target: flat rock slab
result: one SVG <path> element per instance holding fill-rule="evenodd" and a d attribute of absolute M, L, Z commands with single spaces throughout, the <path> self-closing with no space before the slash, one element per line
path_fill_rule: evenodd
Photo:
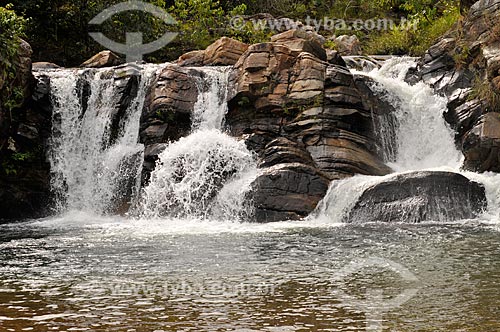
<path fill-rule="evenodd" d="M 417 223 L 425 221 L 432 221 L 447 222 L 475 218 L 486 208 L 487 204 L 484 187 L 480 184 L 472 181 L 457 173 L 436 171 L 438 172 L 424 171 L 397 175 L 384 182 L 374 185 L 365 190 L 347 217 L 345 222 L 400 222 Z"/>

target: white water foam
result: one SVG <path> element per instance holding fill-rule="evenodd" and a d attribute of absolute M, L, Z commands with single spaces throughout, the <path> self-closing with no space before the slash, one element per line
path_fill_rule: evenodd
<path fill-rule="evenodd" d="M 462 162 L 462 154 L 456 149 L 453 139 L 454 132 L 446 123 L 443 117 L 443 113 L 447 108 L 447 102 L 446 98 L 436 95 L 430 87 L 421 81 L 413 86 L 404 81 L 408 70 L 415 65 L 414 59 L 404 57 L 388 59 L 380 69 L 376 69 L 364 74 L 375 80 L 377 84 L 372 87 L 378 95 L 395 107 L 396 111 L 395 115 L 399 125 L 397 135 L 398 146 L 396 160 L 388 165 L 396 171 L 421 170 L 445 166 L 458 169 Z"/>
<path fill-rule="evenodd" d="M 142 193 L 143 202 L 141 207 L 144 217 L 152 218 L 166 216 L 205 218 L 211 214 L 214 200 L 219 192 L 236 200 L 234 210 L 242 206 L 243 193 L 237 193 L 244 187 L 234 188 L 234 186 L 223 188 L 230 178 L 249 176 L 256 173 L 256 169 L 253 155 L 247 149 L 245 144 L 215 129 L 203 129 L 172 143 L 160 154 L 158 163 L 151 175 L 150 183 Z"/>
<path fill-rule="evenodd" d="M 197 86 L 199 92 L 197 100 L 194 106 L 193 115 L 193 130 L 204 129 L 221 129 L 226 114 L 228 110 L 227 101 L 229 75 L 232 67 L 201 67 L 196 69 L 201 71 L 203 76 L 196 80 Z"/>
<path fill-rule="evenodd" d="M 160 155 L 155 169 L 152 173 L 149 185 L 143 190 L 140 208 L 142 218 L 163 218 L 167 217 L 203 219 L 243 220 L 252 213 L 250 204 L 246 204 L 245 195 L 250 189 L 250 185 L 257 175 L 256 161 L 252 153 L 248 150 L 243 142 L 229 136 L 221 131 L 224 119 L 227 112 L 227 98 L 230 67 L 205 68 L 196 68 L 202 73 L 202 79 L 197 81 L 198 98 L 194 108 L 192 134 L 168 145 Z"/>
<path fill-rule="evenodd" d="M 103 214 L 112 212 L 112 204 L 122 196 L 130 194 L 123 192 L 124 184 L 131 179 L 137 179 L 142 166 L 143 146 L 138 143 L 139 121 L 147 88 L 158 66 L 150 65 L 140 69 L 140 74 L 138 94 L 131 103 L 119 125 L 116 142 L 110 146 L 111 136 L 110 128 L 113 115 L 117 108 L 118 87 L 113 76 L 114 72 L 110 69 L 77 71 L 73 70 L 52 71 L 45 73 L 50 79 L 53 108 L 53 133 L 49 158 L 52 176 L 51 186 L 58 196 L 58 211 L 77 210 Z M 85 113 L 82 103 L 82 87 L 86 82 L 89 86 L 90 95 Z M 137 191 L 135 183 L 132 190 Z"/>

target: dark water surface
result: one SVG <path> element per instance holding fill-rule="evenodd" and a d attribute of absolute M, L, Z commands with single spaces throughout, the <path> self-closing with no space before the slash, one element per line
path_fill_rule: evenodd
<path fill-rule="evenodd" d="M 500 331 L 500 234 L 498 226 L 466 223 L 447 225 L 316 225 L 309 223 L 262 225 L 228 224 L 190 221 L 156 222 L 117 220 L 97 220 L 93 223 L 63 219 L 0 226 L 0 331 L 366 331 L 368 323 L 373 331 Z"/>

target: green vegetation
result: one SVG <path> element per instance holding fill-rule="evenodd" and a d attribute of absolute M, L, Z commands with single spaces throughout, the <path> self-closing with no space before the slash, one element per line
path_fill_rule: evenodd
<path fill-rule="evenodd" d="M 2 169 L 4 174 L 8 176 L 13 176 L 17 175 L 20 168 L 27 163 L 33 162 L 39 157 L 40 151 L 39 147 L 37 150 L 25 152 L 18 152 L 11 154 L 4 159 L 1 163 Z"/>
<path fill-rule="evenodd" d="M 29 19 L 27 27 L 27 37 L 34 50 L 34 61 L 51 61 L 64 66 L 78 65 L 103 48 L 87 35 L 91 31 L 102 31 L 107 37 L 118 42 L 124 42 L 125 32 L 138 31 L 143 32 L 146 43 L 155 40 L 167 31 L 177 31 L 181 34 L 177 39 L 162 50 L 148 56 L 145 60 L 158 62 L 171 61 L 187 51 L 204 48 L 222 36 L 229 36 L 248 43 L 268 41 L 273 32 L 268 29 L 258 29 L 249 21 L 243 23 L 241 29 L 236 29 L 230 24 L 231 18 L 240 15 L 252 15 L 260 13 L 269 13 L 278 18 L 285 17 L 305 21 L 308 16 L 318 20 L 327 17 L 334 19 L 343 19 L 349 23 L 355 20 L 378 19 L 385 18 L 393 20 L 396 26 L 386 31 L 380 31 L 363 29 L 325 30 L 319 31 L 326 37 L 343 34 L 356 34 L 361 40 L 365 53 L 384 54 L 421 54 L 460 18 L 460 2 L 456 0 L 308 0 L 145 0 L 166 10 L 177 20 L 178 26 L 174 27 L 166 25 L 152 15 L 139 12 L 126 12 L 116 15 L 101 26 L 89 26 L 88 22 L 104 9 L 123 0 L 39 0 L 35 1 L 17 0 L 10 0 L 16 13 Z M 415 23 L 416 30 L 398 27 L 401 18 Z M 336 43 L 330 42 L 327 47 L 334 48 Z M 20 19 L 19 23 L 24 26 L 26 20 Z M 3 12 L 10 11 L 4 8 Z"/>
<path fill-rule="evenodd" d="M 16 63 L 18 61 L 19 53 L 20 38 L 24 36 L 26 21 L 24 18 L 17 16 L 10 6 L 5 7 L 0 7 L 0 103 L 8 112 L 20 105 L 23 99 L 23 92 L 21 88 L 11 83 L 16 81 L 17 76 Z"/>
<path fill-rule="evenodd" d="M 458 22 L 461 16 L 458 2 L 454 1 L 449 1 L 443 3 L 443 7 L 439 12 L 437 7 L 431 9 L 421 6 L 404 6 L 410 10 L 410 18 L 414 24 L 414 28 L 395 27 L 389 31 L 369 37 L 365 50 L 367 54 L 395 54 L 399 55 L 406 54 L 416 56 L 420 56 L 442 36 Z"/>
<path fill-rule="evenodd" d="M 468 97 L 469 100 L 477 99 L 486 102 L 491 111 L 500 112 L 500 93 L 496 92 L 490 84 L 492 84 L 487 80 L 479 78 L 481 77 L 476 77 L 472 90 Z"/>

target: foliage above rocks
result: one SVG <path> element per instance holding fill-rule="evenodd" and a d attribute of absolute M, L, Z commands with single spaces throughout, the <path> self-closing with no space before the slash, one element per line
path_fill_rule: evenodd
<path fill-rule="evenodd" d="M 169 26 L 148 14 L 137 12 L 128 12 L 115 15 L 112 19 L 97 27 L 89 26 L 88 22 L 104 9 L 123 1 L 120 0 L 40 0 L 34 1 L 10 0 L 17 14 L 29 18 L 28 31 L 28 40 L 34 49 L 34 61 L 49 61 L 64 66 L 76 66 L 103 48 L 88 36 L 89 31 L 101 31 L 110 39 L 123 42 L 126 31 L 141 31 L 148 42 L 155 40 L 167 31 L 179 31 L 179 36 L 165 48 L 148 56 L 147 60 L 151 62 L 172 61 L 187 52 L 204 49 L 222 36 L 233 38 L 249 44 L 269 41 L 270 35 L 294 28 L 290 25 L 285 29 L 267 23 L 282 18 L 287 25 L 305 23 L 309 20 L 341 19 L 349 23 L 359 20 L 392 19 L 397 27 L 382 31 L 362 29 L 321 29 L 317 31 L 326 37 L 357 34 L 365 53 L 422 54 L 437 38 L 454 24 L 459 17 L 460 3 L 467 5 L 467 1 L 449 0 L 440 1 L 422 0 L 386 0 L 382 1 L 368 0 L 318 0 L 314 1 L 298 0 L 267 0 L 263 1 L 249 0 L 230 1 L 226 0 L 148 0 L 144 1 L 166 10 L 174 17 L 178 24 L 174 26 Z M 398 28 L 401 18 L 415 23 L 416 30 Z M 234 18 L 246 18 L 244 24 L 235 24 Z"/>
<path fill-rule="evenodd" d="M 0 111 L 2 107 L 9 111 L 23 102 L 24 96 L 24 92 L 22 86 L 22 73 L 19 72 L 19 68 L 22 64 L 22 57 L 31 57 L 31 48 L 21 39 L 24 35 L 27 20 L 17 15 L 9 6 L 5 8 L 0 6 Z"/>

